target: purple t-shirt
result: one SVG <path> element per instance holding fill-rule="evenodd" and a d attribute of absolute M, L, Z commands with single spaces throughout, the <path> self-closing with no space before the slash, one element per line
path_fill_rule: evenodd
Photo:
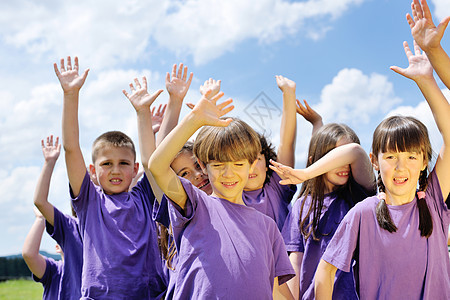
<path fill-rule="evenodd" d="M 46 268 L 43 276 L 39 279 L 33 274 L 32 276 L 34 281 L 42 283 L 44 289 L 43 294 L 43 300 L 52 300 L 60 298 L 60 283 L 63 270 L 63 264 L 64 264 L 61 260 L 57 261 L 51 258 L 44 256 L 46 263 Z"/>
<path fill-rule="evenodd" d="M 54 208 L 54 227 L 46 221 L 46 228 L 47 232 L 60 246 L 64 254 L 64 260 L 63 269 L 61 277 L 60 295 L 61 299 L 80 299 L 81 295 L 81 276 L 83 259 L 82 248 L 82 241 L 78 223 L 78 219 L 61 213 L 55 206 Z"/>
<path fill-rule="evenodd" d="M 311 203 L 311 197 L 309 196 L 300 198 L 295 202 L 291 211 L 286 220 L 282 233 L 286 246 L 287 252 L 303 252 L 303 257 L 299 277 L 300 299 L 314 299 L 314 276 L 319 262 L 327 246 L 334 234 L 338 226 L 346 214 L 353 205 L 367 197 L 369 194 L 373 195 L 376 191 L 368 192 L 361 186 L 350 178 L 349 185 L 344 187 L 337 191 L 325 195 L 323 202 L 323 206 L 316 235 L 319 240 L 315 241 L 311 236 L 306 240 L 299 227 L 302 201 L 306 201 L 303 208 L 302 219 L 307 214 Z M 336 273 L 333 294 L 333 299 L 358 299 L 355 287 L 355 283 L 352 270 L 345 272 L 338 270 Z M 312 218 L 307 218 L 305 225 L 310 222 Z"/>
<path fill-rule="evenodd" d="M 282 179 L 276 172 L 273 172 L 268 182 L 264 184 L 263 188 L 251 191 L 243 191 L 243 197 L 244 203 L 248 206 L 252 207 L 275 220 L 280 231 L 282 229 L 289 211 L 289 205 L 296 190 L 296 185 L 282 185 L 278 182 Z"/>
<path fill-rule="evenodd" d="M 216 298 L 239 299 L 271 299 L 274 280 L 277 276 L 281 285 L 295 275 L 287 255 L 281 235 L 274 221 L 270 218 L 250 207 L 233 203 L 226 200 L 210 196 L 196 188 L 187 180 L 180 178 L 188 197 L 184 211 L 170 200 L 169 211 L 178 253 L 177 270 L 174 295 L 174 299 L 207 299 Z"/>
<path fill-rule="evenodd" d="M 323 256 L 324 260 L 344 271 L 349 271 L 352 257 L 358 244 L 358 257 L 361 299 L 450 299 L 450 264 L 448 255 L 447 242 L 448 228 L 450 220 L 450 213 L 444 201 L 436 174 L 433 169 L 428 178 L 428 187 L 426 191 L 426 199 L 433 221 L 433 232 L 429 238 L 421 237 L 418 229 L 419 223 L 419 216 L 416 199 L 409 203 L 399 206 L 387 205 L 392 219 L 398 230 L 394 233 L 390 233 L 379 226 L 377 222 L 375 210 L 379 200 L 376 196 L 368 198 L 358 204 L 348 212 L 335 234 Z"/>
<path fill-rule="evenodd" d="M 104 194 L 101 188 L 92 183 L 87 171 L 78 197 L 72 199 L 74 208 L 78 216 L 83 243 L 82 294 L 82 298 L 107 299 L 126 297 L 128 299 L 159 299 L 166 289 L 161 258 L 158 247 L 156 226 L 151 217 L 155 198 L 147 178 L 145 175 L 130 192 L 111 195 Z"/>

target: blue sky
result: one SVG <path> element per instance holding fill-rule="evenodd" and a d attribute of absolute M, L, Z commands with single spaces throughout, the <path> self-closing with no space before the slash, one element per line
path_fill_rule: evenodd
<path fill-rule="evenodd" d="M 34 219 L 32 201 L 35 184 L 43 162 L 39 141 L 50 134 L 61 135 L 62 91 L 53 70 L 53 63 L 68 55 L 79 56 L 81 69 L 91 69 L 80 96 L 80 141 L 86 162 L 90 162 L 90 146 L 95 137 L 107 130 L 123 130 L 137 142 L 135 112 L 121 92 L 136 77 L 147 76 L 150 90 L 164 88 L 164 77 L 174 63 L 184 62 L 195 75 L 185 102 L 196 102 L 199 98 L 198 88 L 209 77 L 222 80 L 222 90 L 235 101 L 236 109 L 230 115 L 239 116 L 260 131 L 262 126 L 276 145 L 279 140 L 279 116 L 275 114 L 255 122 L 246 114 L 262 92 L 275 107 L 281 105 L 281 93 L 276 85 L 275 75 L 283 75 L 297 82 L 297 99 L 305 99 L 323 116 L 324 122 L 344 122 L 356 130 L 366 151 L 370 151 L 371 135 L 377 124 L 388 114 L 398 113 L 416 115 L 428 126 L 437 152 L 440 145 L 440 139 L 431 116 L 418 89 L 413 82 L 389 70 L 390 65 L 407 66 L 402 44 L 404 40 L 413 43 L 405 16 L 410 10 L 410 0 L 320 0 L 288 1 L 272 0 L 244 1 L 240 0 L 218 1 L 136 1 L 35 1 L 3 1 L 0 5 L 0 130 L 0 189 L 3 195 L 0 199 L 0 255 L 19 253 L 26 235 Z M 69 213 L 68 182 L 62 153 L 54 171 L 49 201 L 65 213 Z M 303 167 L 312 127 L 298 116 L 296 167 Z M 450 2 L 446 0 L 429 0 L 435 22 L 450 14 Z M 54 253 L 54 242 L 44 235 L 41 248 Z M 450 33 L 446 32 L 442 43 L 445 50 L 450 51 Z M 166 103 L 168 96 L 165 90 L 156 103 Z M 447 97 L 449 92 L 440 84 Z M 182 115 L 189 111 L 184 107 Z"/>

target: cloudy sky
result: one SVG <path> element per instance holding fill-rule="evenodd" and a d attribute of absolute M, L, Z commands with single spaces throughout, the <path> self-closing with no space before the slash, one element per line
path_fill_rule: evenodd
<path fill-rule="evenodd" d="M 86 162 L 90 162 L 90 146 L 95 137 L 107 130 L 122 130 L 137 141 L 135 111 L 121 92 L 136 77 L 147 76 L 150 90 L 164 89 L 164 77 L 174 63 L 184 62 L 195 75 L 185 102 L 196 102 L 199 98 L 199 86 L 210 77 L 222 80 L 222 91 L 234 100 L 236 108 L 230 115 L 241 117 L 259 131 L 268 133 L 276 145 L 279 140 L 281 93 L 275 83 L 275 75 L 283 75 L 297 82 L 297 99 L 305 99 L 323 116 L 324 122 L 344 122 L 356 130 L 366 151 L 370 151 L 371 135 L 375 127 L 386 115 L 394 113 L 414 115 L 426 123 L 432 133 L 432 144 L 438 149 L 441 142 L 427 105 L 413 82 L 389 70 L 390 65 L 407 66 L 402 44 L 404 40 L 413 43 L 405 16 L 410 10 L 410 0 L 307 0 L 297 1 L 263 0 L 254 1 L 232 0 L 225 1 L 211 0 L 163 1 L 157 0 L 39 1 L 18 0 L 0 2 L 0 15 L 0 189 L 3 195 L 0 199 L 0 256 L 19 253 L 26 235 L 34 219 L 32 200 L 36 181 L 43 163 L 40 140 L 51 134 L 59 136 L 61 131 L 62 92 L 53 69 L 53 63 L 68 55 L 79 57 L 81 69 L 91 68 L 80 96 L 80 141 Z M 69 213 L 68 181 L 62 152 L 53 175 L 49 201 L 65 213 Z M 296 154 L 297 168 L 304 166 L 311 128 L 299 115 Z M 450 0 L 429 0 L 435 22 L 450 14 Z M 41 248 L 54 253 L 54 242 L 45 235 Z M 442 44 L 450 52 L 450 33 L 446 32 Z M 168 95 L 166 91 L 158 98 L 157 104 L 167 102 Z M 449 92 L 439 83 L 449 99 Z M 188 108 L 183 108 L 182 115 L 186 114 Z"/>

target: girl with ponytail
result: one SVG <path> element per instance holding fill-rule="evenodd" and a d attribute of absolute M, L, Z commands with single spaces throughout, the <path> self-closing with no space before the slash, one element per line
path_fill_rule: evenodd
<path fill-rule="evenodd" d="M 409 62 L 409 68 L 390 67 L 392 70 L 415 81 L 430 106 L 434 119 L 443 138 L 443 145 L 432 171 L 428 175 L 428 168 L 432 153 L 426 126 L 414 117 L 394 116 L 383 120 L 376 129 L 373 136 L 371 159 L 373 165 L 378 174 L 378 195 L 367 198 L 353 207 L 344 218 L 322 257 L 315 276 L 316 299 L 331 299 L 335 270 L 349 271 L 352 266 L 351 262 L 353 257 L 357 257 L 360 299 L 450 299 L 450 265 L 447 246 L 447 237 L 450 220 L 450 212 L 446 202 L 450 189 L 450 106 L 433 77 L 433 70 L 426 55 L 422 53 L 414 41 L 414 55 L 405 41 L 404 49 Z"/>

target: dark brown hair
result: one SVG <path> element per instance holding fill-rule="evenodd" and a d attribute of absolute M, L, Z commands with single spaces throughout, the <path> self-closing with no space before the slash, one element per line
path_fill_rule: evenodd
<path fill-rule="evenodd" d="M 109 146 L 129 148 L 134 155 L 135 160 L 136 158 L 136 152 L 134 144 L 130 137 L 128 137 L 125 133 L 118 131 L 108 131 L 97 137 L 93 144 L 92 149 L 92 159 L 93 163 L 95 163 L 99 150 L 105 148 L 103 147 Z"/>
<path fill-rule="evenodd" d="M 299 227 L 306 240 L 311 236 L 314 240 L 318 240 L 318 227 L 322 210 L 326 187 L 324 174 L 303 182 L 299 197 L 303 197 L 300 212 L 300 222 Z M 352 142 L 360 144 L 360 140 L 356 134 L 351 128 L 344 124 L 330 123 L 321 127 L 312 137 L 310 141 L 306 167 L 310 166 L 336 147 L 336 145 L 341 138 L 347 138 Z M 302 214 L 308 194 L 311 198 L 311 203 L 307 212 L 303 217 Z"/>
<path fill-rule="evenodd" d="M 432 149 L 427 129 L 423 123 L 413 117 L 397 116 L 392 116 L 382 121 L 375 130 L 373 136 L 372 153 L 376 158 L 379 153 L 392 152 L 413 152 L 422 153 L 424 161 L 427 165 L 432 158 Z M 425 199 L 418 199 L 417 203 L 419 212 L 419 228 L 421 235 L 428 238 L 431 234 L 433 230 L 433 224 L 430 212 Z M 380 200 L 377 206 L 376 211 L 377 220 L 381 228 L 393 233 L 398 229 L 392 220 L 385 200 Z M 420 172 L 419 181 L 419 191 L 425 191 L 427 186 L 427 168 Z M 381 177 L 380 172 L 378 172 L 378 178 L 377 183 L 380 192 L 385 192 L 385 187 Z"/>

